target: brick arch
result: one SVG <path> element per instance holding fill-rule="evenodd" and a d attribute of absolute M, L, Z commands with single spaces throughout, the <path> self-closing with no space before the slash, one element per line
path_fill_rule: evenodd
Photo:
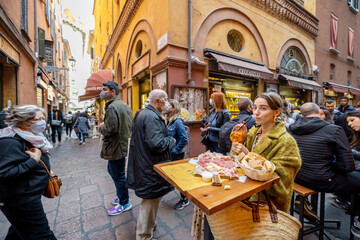
<path fill-rule="evenodd" d="M 203 50 L 205 45 L 206 39 L 210 30 L 218 23 L 225 20 L 231 20 L 236 21 L 243 25 L 251 32 L 255 39 L 258 45 L 261 54 L 262 62 L 269 66 L 267 51 L 262 37 L 260 33 L 254 23 L 243 13 L 236 9 L 225 7 L 223 8 L 218 8 L 214 10 L 208 14 L 200 25 L 195 35 L 194 42 L 194 47 L 195 51 L 194 53 L 198 58 L 203 60 L 204 56 L 203 55 Z"/>
<path fill-rule="evenodd" d="M 148 20 L 146 19 L 141 19 L 136 25 L 132 33 L 130 38 L 126 58 L 125 73 L 126 74 L 122 76 L 127 76 L 129 75 L 128 70 L 131 63 L 129 62 L 131 50 L 132 50 L 135 44 L 135 40 L 139 33 L 144 32 L 149 36 L 151 46 L 150 47 L 151 51 L 150 56 L 151 59 L 150 64 L 154 62 L 155 56 L 155 54 L 157 51 L 156 37 L 152 26 Z"/>
<path fill-rule="evenodd" d="M 277 56 L 276 67 L 279 67 L 280 65 L 281 60 L 285 52 L 289 47 L 293 47 L 294 46 L 298 48 L 303 54 L 305 58 L 308 68 L 308 72 L 310 75 L 311 71 L 311 63 L 310 58 L 308 52 L 302 42 L 297 39 L 291 38 L 290 38 L 282 45 Z"/>

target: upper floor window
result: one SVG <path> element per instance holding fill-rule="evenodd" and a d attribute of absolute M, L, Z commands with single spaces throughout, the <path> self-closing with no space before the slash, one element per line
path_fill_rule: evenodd
<path fill-rule="evenodd" d="M 349 27 L 348 30 L 348 58 L 353 59 L 354 57 L 354 31 L 353 29 Z"/>
<path fill-rule="evenodd" d="M 284 54 L 281 60 L 280 65 L 280 72 L 286 74 L 308 75 L 308 67 L 304 56 L 302 52 L 297 47 L 293 46 L 289 48 L 288 48 Z"/>
<path fill-rule="evenodd" d="M 359 0 L 347 0 L 348 6 L 349 4 L 350 9 L 356 12 L 360 11 L 359 10 Z"/>
<path fill-rule="evenodd" d="M 338 19 L 335 15 L 331 13 L 330 16 L 331 16 L 330 19 L 330 50 L 335 50 L 337 49 L 337 45 L 338 29 Z M 338 51 L 337 52 L 338 54 Z"/>
<path fill-rule="evenodd" d="M 330 71 L 329 80 L 331 80 L 331 81 L 335 79 L 335 65 L 331 63 L 330 66 Z"/>
<path fill-rule="evenodd" d="M 28 0 L 21 0 L 21 30 L 25 32 L 27 35 L 28 33 Z"/>

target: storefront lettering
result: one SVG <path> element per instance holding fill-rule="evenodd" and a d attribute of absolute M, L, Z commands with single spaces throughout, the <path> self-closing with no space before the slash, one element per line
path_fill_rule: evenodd
<path fill-rule="evenodd" d="M 252 77 L 257 78 L 261 78 L 261 76 L 260 72 L 256 71 L 243 68 L 239 68 L 239 74 Z"/>
<path fill-rule="evenodd" d="M 5 36 L 0 35 L 0 50 L 10 57 L 12 60 L 18 64 L 20 63 L 20 55 L 18 51 L 3 37 Z"/>

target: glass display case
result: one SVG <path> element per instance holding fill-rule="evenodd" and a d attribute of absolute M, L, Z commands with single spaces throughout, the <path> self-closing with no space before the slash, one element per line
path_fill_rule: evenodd
<path fill-rule="evenodd" d="M 225 90 L 225 92 L 227 108 L 231 113 L 231 118 L 233 118 L 237 116 L 239 114 L 238 103 L 241 99 L 246 98 L 252 99 L 251 98 L 251 93 L 247 92 L 232 90 Z"/>

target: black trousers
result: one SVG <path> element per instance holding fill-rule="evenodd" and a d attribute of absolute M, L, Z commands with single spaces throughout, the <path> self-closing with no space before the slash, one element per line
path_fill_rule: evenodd
<path fill-rule="evenodd" d="M 57 131 L 58 137 L 58 141 L 61 142 L 62 128 L 61 126 L 55 126 L 51 125 L 52 135 L 52 142 L 55 143 L 56 143 L 55 135 Z"/>
<path fill-rule="evenodd" d="M 66 124 L 66 134 L 69 138 L 71 136 L 72 128 L 72 123 L 68 124 Z"/>
<path fill-rule="evenodd" d="M 5 240 L 57 240 L 53 233 L 50 229 L 46 215 L 43 208 L 40 196 L 39 198 L 30 202 L 16 206 L 1 206 L 0 209 L 7 218 L 11 225 L 6 236 Z"/>

